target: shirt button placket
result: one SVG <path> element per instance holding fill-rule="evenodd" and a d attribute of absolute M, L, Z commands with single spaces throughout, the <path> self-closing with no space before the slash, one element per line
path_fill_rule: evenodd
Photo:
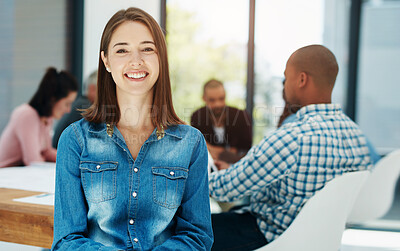
<path fill-rule="evenodd" d="M 132 217 L 129 221 L 130 226 L 131 225 L 134 225 L 135 223 L 135 221 Z M 136 191 L 133 191 L 132 194 L 133 198 L 137 198 L 138 194 Z M 133 170 L 135 174 L 137 174 L 139 170 L 139 168 L 135 167 L 134 166 Z M 133 239 L 134 243 L 138 243 L 139 241 L 140 240 L 136 237 Z M 137 175 L 135 179 L 139 177 Z M 136 203 L 138 202 L 133 202 Z"/>

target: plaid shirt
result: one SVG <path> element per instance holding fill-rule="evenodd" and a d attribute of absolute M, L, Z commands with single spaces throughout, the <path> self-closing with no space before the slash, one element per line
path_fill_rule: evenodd
<path fill-rule="evenodd" d="M 366 145 L 366 140 L 358 126 L 343 113 L 339 105 L 331 104 L 318 104 L 303 107 L 296 114 L 298 120 L 283 126 L 270 135 L 266 137 L 257 145 L 251 148 L 246 156 L 226 170 L 211 173 L 209 179 L 209 187 L 211 196 L 220 201 L 233 201 L 250 195 L 250 204 L 240 211 L 248 211 L 257 217 L 257 224 L 269 243 L 280 235 L 291 223 L 306 201 L 325 185 L 331 179 L 346 172 L 368 169 L 372 168 L 369 151 Z"/>

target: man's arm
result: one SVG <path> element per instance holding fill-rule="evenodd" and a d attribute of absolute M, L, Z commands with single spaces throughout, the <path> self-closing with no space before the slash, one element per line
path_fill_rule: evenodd
<path fill-rule="evenodd" d="M 264 138 L 259 144 L 250 149 L 246 156 L 236 163 L 232 165 L 227 169 L 216 172 L 210 173 L 209 183 L 210 195 L 219 201 L 234 201 L 266 187 L 289 172 L 291 167 L 297 163 L 297 155 L 295 154 L 298 150 L 297 140 L 293 134 L 289 133 L 285 130 L 278 130 L 268 138 Z"/>

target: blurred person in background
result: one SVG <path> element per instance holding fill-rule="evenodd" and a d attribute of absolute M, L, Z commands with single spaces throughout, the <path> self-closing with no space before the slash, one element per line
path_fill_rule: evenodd
<path fill-rule="evenodd" d="M 53 125 L 53 119 L 59 119 L 66 113 L 70 112 L 72 102 L 76 99 L 78 87 L 76 79 L 72 75 L 65 71 L 57 72 L 56 68 L 50 67 L 47 70 L 36 92 L 29 102 L 16 107 L 11 116 L 10 120 L 3 132 L 0 139 L 0 167 L 7 167 L 14 166 L 29 165 L 33 162 L 55 162 L 56 158 L 56 150 L 51 145 L 51 137 L 50 132 Z"/>
<path fill-rule="evenodd" d="M 201 131 L 205 138 L 207 143 L 207 147 L 214 160 L 222 160 L 232 164 L 237 161 L 243 156 L 244 156 L 251 147 L 252 143 L 252 126 L 247 112 L 233 107 L 227 106 L 225 101 L 226 93 L 222 82 L 218 80 L 212 79 L 205 83 L 203 91 L 203 99 L 206 105 L 194 112 L 191 117 L 191 125 Z"/>

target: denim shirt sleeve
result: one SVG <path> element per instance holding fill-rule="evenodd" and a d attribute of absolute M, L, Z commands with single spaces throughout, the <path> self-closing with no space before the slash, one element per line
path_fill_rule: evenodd
<path fill-rule="evenodd" d="M 119 250 L 111 247 L 106 247 L 99 243 L 93 241 L 85 236 L 87 232 L 87 207 L 81 183 L 79 166 L 83 140 L 75 125 L 71 124 L 61 135 L 59 142 L 56 165 L 56 183 L 55 194 L 54 217 L 54 234 L 52 250 Z"/>
<path fill-rule="evenodd" d="M 186 186 L 180 207 L 177 209 L 176 218 L 177 222 L 175 235 L 153 250 L 210 250 L 213 242 L 213 234 L 211 224 L 211 219 L 208 183 L 208 174 L 207 170 L 208 156 L 205 141 L 202 135 L 199 132 L 193 140 L 198 140 L 194 147 L 189 168 L 189 174 L 186 182 Z"/>

